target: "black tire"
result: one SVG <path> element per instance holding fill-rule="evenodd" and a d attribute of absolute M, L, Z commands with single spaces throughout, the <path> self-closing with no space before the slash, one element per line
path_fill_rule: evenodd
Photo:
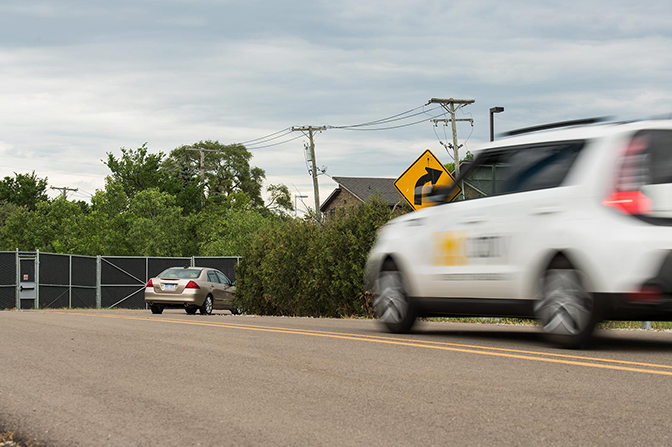
<path fill-rule="evenodd" d="M 406 291 L 403 274 L 398 269 L 393 261 L 387 260 L 384 264 L 376 279 L 374 289 L 374 301 L 373 301 L 375 313 L 378 318 L 389 331 L 395 333 L 404 333 L 409 332 L 416 320 L 416 313 L 412 302 Z"/>
<path fill-rule="evenodd" d="M 160 305 L 156 304 L 152 304 L 150 307 L 152 314 L 162 314 L 164 307 Z"/>
<path fill-rule="evenodd" d="M 195 315 L 196 313 L 199 309 L 197 306 L 190 306 L 185 308 L 186 313 L 190 315 Z"/>
<path fill-rule="evenodd" d="M 549 342 L 557 347 L 573 349 L 584 348 L 590 338 L 598 321 L 598 311 L 594 296 L 587 288 L 587 280 L 581 272 L 573 267 L 571 263 L 564 257 L 558 257 L 549 266 L 541 278 L 540 291 L 540 298 L 535 305 L 535 314 Z"/>
<path fill-rule="evenodd" d="M 208 295 L 205 299 L 202 305 L 199 309 L 201 315 L 209 315 L 212 313 L 213 307 L 213 300 L 211 295 Z"/>

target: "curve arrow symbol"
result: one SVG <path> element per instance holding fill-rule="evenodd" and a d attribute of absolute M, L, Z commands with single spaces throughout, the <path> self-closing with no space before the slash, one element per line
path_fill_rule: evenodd
<path fill-rule="evenodd" d="M 430 182 L 434 186 L 443 172 L 442 171 L 426 167 L 425 169 L 427 173 L 418 179 L 415 186 L 414 203 L 416 205 L 422 205 L 422 189 L 424 185 Z"/>

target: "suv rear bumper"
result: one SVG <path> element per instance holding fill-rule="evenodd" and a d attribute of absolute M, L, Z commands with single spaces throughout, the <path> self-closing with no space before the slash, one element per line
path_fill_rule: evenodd
<path fill-rule="evenodd" d="M 600 306 L 603 319 L 608 320 L 617 320 L 672 321 L 672 250 L 665 257 L 657 274 L 642 284 L 639 292 L 606 294 L 595 294 Z"/>

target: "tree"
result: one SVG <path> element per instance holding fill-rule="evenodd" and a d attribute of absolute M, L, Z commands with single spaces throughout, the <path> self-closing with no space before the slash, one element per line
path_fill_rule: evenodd
<path fill-rule="evenodd" d="M 14 178 L 7 176 L 0 182 L 0 200 L 9 203 L 19 206 L 23 206 L 31 210 L 35 210 L 39 202 L 47 201 L 48 197 L 46 191 L 48 183 L 46 178 L 42 179 L 37 177 L 34 171 L 30 174 L 15 174 Z"/>
<path fill-rule="evenodd" d="M 165 171 L 159 169 L 164 156 L 162 152 L 154 154 L 148 152 L 147 143 L 145 143 L 136 150 L 131 149 L 121 148 L 122 154 L 120 158 L 116 158 L 112 153 L 107 153 L 107 161 L 103 161 L 112 172 L 111 180 L 117 182 L 122 186 L 127 196 L 132 197 L 140 191 L 150 188 L 157 188 L 162 189 L 165 185 L 167 181 L 167 176 Z"/>
<path fill-rule="evenodd" d="M 461 164 L 466 161 L 471 161 L 474 159 L 474 155 L 469 151 L 468 150 L 465 156 L 465 157 L 460 160 L 460 164 Z M 454 162 L 452 162 L 444 165 L 448 171 L 452 174 L 454 173 L 455 166 Z"/>
<path fill-rule="evenodd" d="M 207 190 L 209 199 L 219 200 L 235 193 L 243 193 L 247 195 L 253 207 L 263 207 L 264 203 L 261 195 L 262 183 L 265 178 L 265 171 L 261 168 L 249 166 L 252 155 L 243 145 L 238 144 L 224 145 L 217 141 L 207 140 L 188 145 L 184 145 L 173 150 L 163 165 L 163 170 L 175 172 L 192 172 L 196 169 L 200 174 L 200 166 L 201 154 L 199 150 L 203 148 L 204 168 L 204 180 Z"/>
<path fill-rule="evenodd" d="M 288 187 L 283 184 L 272 184 L 266 189 L 269 194 L 269 201 L 266 205 L 267 209 L 279 215 L 285 215 L 287 211 L 293 211 L 294 209 L 291 198 L 291 194 Z"/>

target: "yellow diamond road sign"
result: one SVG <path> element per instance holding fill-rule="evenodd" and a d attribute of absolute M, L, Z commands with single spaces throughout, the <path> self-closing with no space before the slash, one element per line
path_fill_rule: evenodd
<path fill-rule="evenodd" d="M 432 152 L 428 149 L 402 174 L 397 179 L 394 184 L 397 189 L 413 208 L 417 210 L 433 204 L 427 201 L 425 196 L 432 186 L 449 187 L 455 183 L 454 179 L 444 166 Z M 451 201 L 462 191 L 459 185 L 451 194 L 448 200 Z"/>

